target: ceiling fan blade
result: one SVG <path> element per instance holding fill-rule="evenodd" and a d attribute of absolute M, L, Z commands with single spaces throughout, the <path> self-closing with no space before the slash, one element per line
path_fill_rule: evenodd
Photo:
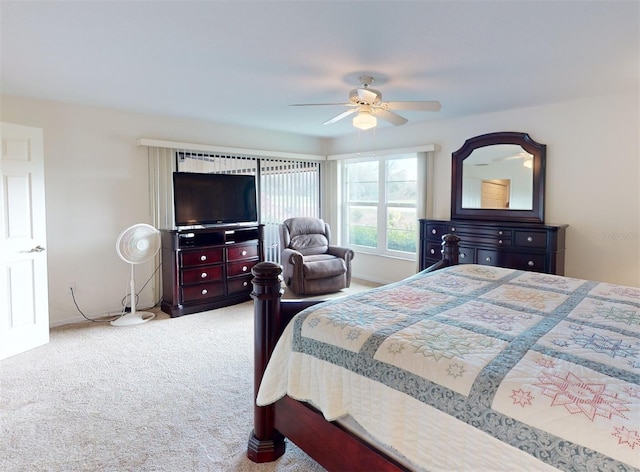
<path fill-rule="evenodd" d="M 374 104 L 378 98 L 378 94 L 363 87 L 361 87 L 357 89 L 357 94 L 359 99 L 368 104 Z"/>
<path fill-rule="evenodd" d="M 525 151 L 514 154 L 502 157 L 496 157 L 492 159 L 492 162 L 500 162 L 514 160 L 521 159 L 525 159 L 532 158 L 533 156 Z"/>
<path fill-rule="evenodd" d="M 341 102 L 343 103 L 318 103 L 298 104 L 290 104 L 289 106 L 303 107 L 304 106 L 353 106 L 351 105 L 353 104 Z"/>
<path fill-rule="evenodd" d="M 387 110 L 395 110 L 418 111 L 438 111 L 442 108 L 440 102 L 436 101 L 392 101 L 390 102 L 386 102 L 382 104 L 382 107 Z"/>
<path fill-rule="evenodd" d="M 338 115 L 323 123 L 321 124 L 325 125 L 334 123 L 358 111 L 358 107 L 354 107 Z"/>
<path fill-rule="evenodd" d="M 384 120 L 389 122 L 397 126 L 407 123 L 407 119 L 390 111 L 381 108 L 377 108 L 372 110 L 373 115 Z"/>

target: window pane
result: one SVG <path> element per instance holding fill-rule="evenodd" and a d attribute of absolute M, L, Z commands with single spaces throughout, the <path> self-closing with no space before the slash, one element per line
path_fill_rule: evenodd
<path fill-rule="evenodd" d="M 387 189 L 387 202 L 391 204 L 415 204 L 416 200 L 416 195 L 417 183 L 414 181 L 407 181 L 403 182 L 389 182 Z"/>
<path fill-rule="evenodd" d="M 348 243 L 363 246 L 374 248 L 378 247 L 377 240 L 377 207 L 348 206 L 348 220 L 347 224 L 348 232 Z"/>
<path fill-rule="evenodd" d="M 407 208 L 389 207 L 387 214 L 387 249 L 408 252 L 416 252 L 417 244 L 417 217 L 415 208 Z"/>
<path fill-rule="evenodd" d="M 378 181 L 378 161 L 366 161 L 368 162 L 347 163 L 348 181 L 353 182 L 367 182 Z"/>
<path fill-rule="evenodd" d="M 371 202 L 375 203 L 378 202 L 378 182 L 373 182 L 371 183 L 352 183 L 348 184 L 348 201 L 353 202 Z"/>
<path fill-rule="evenodd" d="M 368 162 L 350 163 L 346 165 L 347 197 L 348 201 L 353 202 L 376 202 L 379 200 L 378 193 L 378 161 L 374 162 Z"/>
<path fill-rule="evenodd" d="M 386 179 L 387 185 L 387 202 L 393 204 L 415 204 L 417 191 L 417 158 L 411 158 L 409 159 L 396 159 L 387 161 L 387 175 Z"/>

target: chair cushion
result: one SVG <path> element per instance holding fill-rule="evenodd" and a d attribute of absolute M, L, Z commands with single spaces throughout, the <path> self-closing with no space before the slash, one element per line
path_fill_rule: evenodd
<path fill-rule="evenodd" d="M 290 240 L 287 246 L 300 252 L 304 255 L 326 253 L 328 249 L 330 236 L 326 232 L 326 227 L 325 223 L 322 219 L 305 217 L 288 218 L 284 223 L 288 230 L 290 238 Z"/>
<path fill-rule="evenodd" d="M 310 280 L 325 278 L 344 274 L 347 270 L 345 262 L 343 259 L 333 256 L 325 254 L 321 254 L 317 255 L 303 256 L 303 273 L 305 279 Z"/>
<path fill-rule="evenodd" d="M 328 247 L 328 240 L 323 234 L 306 234 L 293 236 L 292 235 L 289 247 L 298 251 L 304 255 L 319 254 L 327 253 Z"/>
<path fill-rule="evenodd" d="M 304 217 L 295 217 L 287 220 L 283 223 L 287 226 L 292 237 L 297 235 L 306 234 L 324 234 L 325 230 L 325 225 L 324 220 L 316 218 Z"/>

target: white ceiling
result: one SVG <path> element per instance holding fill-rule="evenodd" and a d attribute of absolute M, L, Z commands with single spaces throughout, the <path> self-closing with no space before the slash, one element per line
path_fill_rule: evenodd
<path fill-rule="evenodd" d="M 328 126 L 320 124 L 344 110 L 339 107 L 289 107 L 295 103 L 344 102 L 362 74 L 374 75 L 385 100 L 440 100 L 441 112 L 398 112 L 412 122 L 481 113 L 633 90 L 640 86 L 640 1 L 258 1 L 38 1 L 0 1 L 1 65 L 1 93 L 284 131 L 313 136 L 332 137 L 354 132 L 349 119 Z"/>

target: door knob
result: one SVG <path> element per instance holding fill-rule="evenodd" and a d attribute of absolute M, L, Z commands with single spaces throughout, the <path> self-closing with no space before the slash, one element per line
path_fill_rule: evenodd
<path fill-rule="evenodd" d="M 32 247 L 29 251 L 25 251 L 23 252 L 34 253 L 39 253 L 45 251 L 45 248 L 40 245 L 38 245 L 33 248 Z"/>

